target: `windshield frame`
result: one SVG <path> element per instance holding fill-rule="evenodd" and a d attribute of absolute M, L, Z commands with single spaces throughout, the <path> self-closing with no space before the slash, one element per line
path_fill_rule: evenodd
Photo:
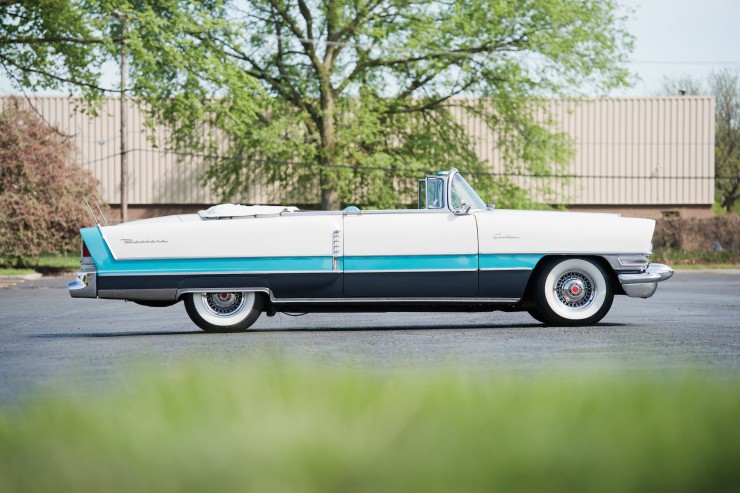
<path fill-rule="evenodd" d="M 448 175 L 448 185 L 447 202 L 449 210 L 453 212 L 459 212 L 463 210 L 463 207 L 457 208 L 454 207 L 453 192 L 459 197 L 466 206 L 470 206 L 471 210 L 486 210 L 488 206 L 468 183 L 455 167 Z"/>

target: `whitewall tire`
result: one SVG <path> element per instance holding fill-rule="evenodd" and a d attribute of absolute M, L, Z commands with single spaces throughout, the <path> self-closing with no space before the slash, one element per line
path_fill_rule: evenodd
<path fill-rule="evenodd" d="M 539 317 L 534 317 L 547 324 L 559 326 L 582 326 L 595 324 L 605 316 L 612 305 L 614 293 L 609 277 L 603 267 L 593 260 L 582 258 L 568 258 L 562 259 L 554 258 L 548 260 L 540 271 L 535 283 L 532 297 L 536 307 L 534 311 Z"/>
<path fill-rule="evenodd" d="M 200 328 L 208 332 L 235 332 L 244 331 L 254 323 L 260 315 L 262 310 L 262 297 L 260 293 L 248 292 L 227 292 L 200 293 L 188 293 L 185 297 L 185 307 L 190 318 Z"/>

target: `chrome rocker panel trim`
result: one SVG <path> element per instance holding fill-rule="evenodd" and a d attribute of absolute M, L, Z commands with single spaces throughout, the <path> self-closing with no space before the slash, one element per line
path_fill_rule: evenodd
<path fill-rule="evenodd" d="M 657 283 L 668 279 L 672 277 L 674 273 L 673 269 L 667 265 L 654 263 L 649 265 L 645 272 L 641 273 L 623 274 L 618 274 L 618 278 L 626 295 L 630 297 L 647 298 L 651 297 L 657 289 Z"/>
<path fill-rule="evenodd" d="M 190 293 L 206 293 L 227 291 L 256 292 L 261 292 L 268 295 L 272 303 L 300 304 L 305 303 L 373 303 L 392 304 L 415 303 L 481 303 L 504 304 L 512 304 L 521 301 L 521 298 L 488 298 L 466 297 L 430 297 L 420 298 L 406 297 L 378 298 L 362 297 L 326 298 L 276 298 L 270 289 L 266 288 L 257 288 L 251 287 L 242 289 L 230 287 L 221 289 L 215 288 L 197 288 L 177 289 L 177 296 L 178 300 L 183 294 Z"/>

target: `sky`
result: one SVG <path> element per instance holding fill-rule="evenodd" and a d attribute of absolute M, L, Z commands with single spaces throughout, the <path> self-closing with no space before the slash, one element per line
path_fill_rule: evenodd
<path fill-rule="evenodd" d="M 626 28 L 636 37 L 635 47 L 629 67 L 639 79 L 633 87 L 612 92 L 610 96 L 654 96 L 659 90 L 664 76 L 677 77 L 688 75 L 703 81 L 710 72 L 726 69 L 740 72 L 740 0 L 618 0 L 624 8 L 634 10 Z M 9 83 L 0 76 L 0 96 L 12 93 Z M 112 86 L 118 80 L 116 76 L 105 82 Z M 115 73 L 116 67 L 112 66 L 110 72 Z"/>
<path fill-rule="evenodd" d="M 635 11 L 627 27 L 636 39 L 630 67 L 641 79 L 632 88 L 613 92 L 613 96 L 652 96 L 658 91 L 664 76 L 678 77 L 688 75 L 704 81 L 710 72 L 726 69 L 740 72 L 740 0 L 619 0 L 622 5 Z"/>

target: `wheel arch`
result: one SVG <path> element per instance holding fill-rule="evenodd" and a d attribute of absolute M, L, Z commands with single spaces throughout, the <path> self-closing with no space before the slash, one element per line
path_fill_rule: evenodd
<path fill-rule="evenodd" d="M 272 290 L 269 280 L 263 277 L 255 276 L 194 276 L 183 280 L 178 286 L 176 293 L 176 300 L 182 300 L 185 295 L 189 293 L 222 292 L 247 292 L 264 293 L 266 297 L 266 302 L 270 300 Z"/>

